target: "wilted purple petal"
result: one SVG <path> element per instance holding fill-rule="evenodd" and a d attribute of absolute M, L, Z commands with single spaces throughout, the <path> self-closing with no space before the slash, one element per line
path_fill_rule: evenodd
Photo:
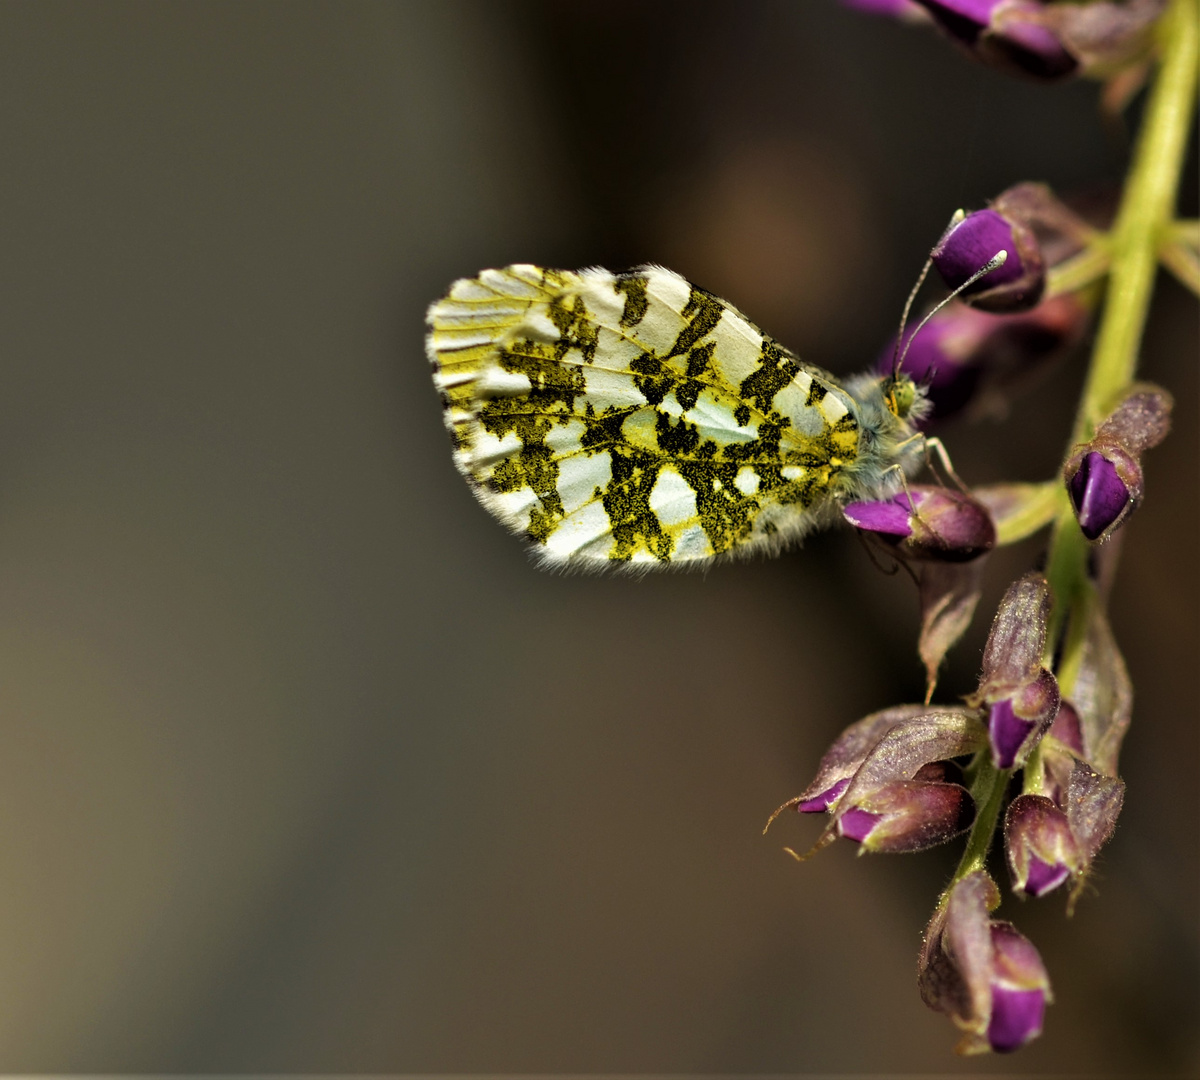
<path fill-rule="evenodd" d="M 1041 1033 L 1045 1006 L 1045 993 L 1039 989 L 1023 990 L 994 986 L 992 992 L 992 1010 L 986 1037 L 992 1049 L 998 1052 L 1011 1052 L 1021 1047 Z"/>
<path fill-rule="evenodd" d="M 1081 530 L 1089 540 L 1096 540 L 1118 520 L 1130 501 L 1130 493 L 1113 463 L 1096 451 L 1091 451 L 1084 456 L 1079 468 L 1069 482 L 1069 490 Z"/>
<path fill-rule="evenodd" d="M 1033 677 L 1040 665 L 1045 643 L 1046 629 L 1052 602 L 1048 582 L 1041 574 L 1032 571 L 1010 585 L 999 605 L 984 651 L 982 673 L 985 682 L 1018 683 Z"/>
<path fill-rule="evenodd" d="M 882 815 L 876 814 L 857 808 L 851 808 L 838 818 L 838 828 L 841 835 L 849 839 L 860 842 L 864 841 L 881 819 Z"/>
<path fill-rule="evenodd" d="M 1050 866 L 1034 855 L 1030 857 L 1028 873 L 1024 891 L 1033 897 L 1039 897 L 1061 885 L 1070 876 L 1070 869 L 1060 862 Z"/>
<path fill-rule="evenodd" d="M 800 802 L 796 804 L 796 811 L 803 813 L 825 812 L 832 803 L 843 793 L 850 782 L 850 776 L 842 779 L 820 794 Z"/>
<path fill-rule="evenodd" d="M 884 501 L 860 502 L 850 503 L 843 508 L 843 516 L 854 526 L 874 532 L 901 537 L 908 537 L 913 532 L 909 522 L 911 514 L 907 498 L 902 494 L 893 499 Z"/>
<path fill-rule="evenodd" d="M 962 636 L 969 626 L 982 591 L 983 571 L 987 559 L 980 558 L 964 563 L 928 561 L 921 565 L 919 576 L 919 598 L 921 613 L 921 628 L 918 643 L 918 653 L 926 669 L 927 693 L 931 699 L 936 684 L 938 669 L 947 652 Z"/>
<path fill-rule="evenodd" d="M 1021 277 L 1025 268 L 1018 252 L 1012 225 L 1000 214 L 990 208 L 971 213 L 951 228 L 942 238 L 931 254 L 932 261 L 948 287 L 954 289 L 962 285 L 1002 250 L 1008 253 L 1004 264 L 994 269 L 966 290 L 965 295 L 1015 281 Z"/>
<path fill-rule="evenodd" d="M 1072 702 L 1079 717 L 1086 760 L 1098 771 L 1113 777 L 1117 772 L 1120 746 L 1131 721 L 1133 689 L 1128 669 L 1101 606 L 1091 605 L 1081 659 L 1072 692 Z"/>
<path fill-rule="evenodd" d="M 1015 716 L 1011 699 L 1005 698 L 991 706 L 988 723 L 989 737 L 992 749 L 994 765 L 1001 769 L 1011 768 L 1015 762 L 1017 754 L 1030 732 L 1036 725 L 1036 721 L 1026 720 Z"/>

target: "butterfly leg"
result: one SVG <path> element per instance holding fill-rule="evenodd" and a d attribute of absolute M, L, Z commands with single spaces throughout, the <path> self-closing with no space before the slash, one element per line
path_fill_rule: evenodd
<path fill-rule="evenodd" d="M 924 437 L 926 450 L 934 450 L 945 472 L 964 493 L 969 494 L 969 489 L 955 471 L 946 448 L 940 439 L 936 437 Z"/>

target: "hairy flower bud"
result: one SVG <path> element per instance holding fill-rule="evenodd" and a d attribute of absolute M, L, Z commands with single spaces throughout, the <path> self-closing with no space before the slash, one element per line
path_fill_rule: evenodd
<path fill-rule="evenodd" d="M 1067 814 L 1048 797 L 1034 794 L 1021 794 L 1011 802 L 1006 814 L 1004 829 L 1006 854 L 1014 891 L 1018 893 L 1038 897 L 1056 888 L 1081 869 L 1081 857 Z"/>
<path fill-rule="evenodd" d="M 1140 457 L 1144 450 L 1161 442 L 1169 430 L 1172 398 L 1165 390 L 1142 383 L 1132 389 L 1108 418 L 1099 425 L 1092 440 L 1074 447 L 1064 466 L 1063 475 L 1081 530 L 1090 541 L 1105 541 L 1142 502 L 1144 486 Z"/>
<path fill-rule="evenodd" d="M 1108 456 L 1096 450 L 1083 451 L 1072 463 L 1075 472 L 1067 478 L 1067 487 L 1081 530 L 1088 539 L 1093 541 L 1112 532 L 1133 504 L 1135 496 L 1140 500 L 1143 483 L 1140 464 L 1122 451 L 1110 447 Z"/>
<path fill-rule="evenodd" d="M 916 559 L 933 559 L 954 562 L 969 561 L 990 550 L 995 544 L 995 530 L 986 508 L 969 495 L 940 486 L 910 485 L 908 489 L 886 500 L 850 503 L 843 508 L 843 514 L 850 523 L 877 536 L 901 555 Z"/>
<path fill-rule="evenodd" d="M 895 781 L 868 792 L 852 803 L 848 799 L 838 813 L 836 827 L 839 835 L 859 842 L 863 852 L 884 853 L 905 853 L 919 851 L 943 843 L 969 828 L 975 813 L 974 801 L 961 784 L 915 780 Z"/>
<path fill-rule="evenodd" d="M 976 709 L 905 704 L 876 713 L 848 727 L 824 755 L 815 778 L 805 791 L 776 810 L 770 820 L 789 807 L 803 813 L 828 812 L 832 818 L 814 851 L 840 836 L 859 842 L 865 852 L 904 852 L 921 850 L 949 839 L 969 827 L 974 814 L 974 803 L 962 782 L 962 775 L 951 759 L 974 753 L 986 744 L 986 735 Z"/>
<path fill-rule="evenodd" d="M 988 719 L 989 740 L 991 745 L 993 761 L 997 768 L 1008 769 L 1024 759 L 1051 724 L 1058 710 L 1060 700 L 1057 680 L 1049 670 L 1042 668 L 1034 679 L 1017 688 L 1012 694 L 991 703 Z"/>
<path fill-rule="evenodd" d="M 927 927 L 918 966 L 918 977 L 922 998 L 929 1007 L 948 1015 L 965 1034 L 958 1047 L 959 1053 L 1004 1052 L 1014 1051 L 1041 1033 L 1045 1004 L 1051 1000 L 1049 981 L 1036 948 L 1009 923 L 990 919 L 989 912 L 999 904 L 999 891 L 984 871 L 977 871 L 957 881 Z"/>
<path fill-rule="evenodd" d="M 1058 711 L 1060 697 L 1056 678 L 1041 663 L 1051 602 L 1048 584 L 1040 574 L 1030 573 L 1011 585 L 1000 604 L 984 651 L 982 676 L 979 688 L 968 700 L 970 704 L 988 706 L 988 729 L 993 761 L 997 768 L 1008 769 L 1021 764 L 1052 723 Z"/>
<path fill-rule="evenodd" d="M 992 312 L 1010 312 L 1027 310 L 1035 306 L 1041 298 L 1045 282 L 1044 264 L 1038 241 L 1029 225 L 1015 216 L 990 208 L 969 213 L 953 222 L 931 252 L 931 260 L 949 289 L 960 288 L 1002 250 L 1007 255 L 1006 261 L 963 290 L 961 297 L 973 306 Z"/>

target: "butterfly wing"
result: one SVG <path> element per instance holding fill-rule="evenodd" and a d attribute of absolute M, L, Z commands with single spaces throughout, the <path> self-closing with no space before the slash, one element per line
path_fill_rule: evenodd
<path fill-rule="evenodd" d="M 546 561 L 562 564 L 602 560 L 639 564 L 684 563 L 781 543 L 806 531 L 829 509 L 838 474 L 858 455 L 859 431 L 854 399 L 819 369 L 803 364 L 727 304 L 662 268 L 646 267 L 621 275 L 598 269 L 571 272 L 516 265 L 459 281 L 429 311 L 428 351 L 453 441 L 455 461 L 486 507 L 513 530 L 530 538 Z"/>

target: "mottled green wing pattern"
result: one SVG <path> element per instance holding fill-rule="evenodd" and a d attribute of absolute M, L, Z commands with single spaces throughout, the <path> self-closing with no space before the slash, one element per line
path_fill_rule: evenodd
<path fill-rule="evenodd" d="M 860 431 L 855 400 L 826 373 L 800 362 L 726 303 L 663 268 L 646 267 L 621 275 L 598 269 L 570 272 L 516 265 L 459 281 L 428 312 L 428 352 L 454 444 L 456 463 L 485 505 L 510 528 L 529 537 L 545 560 L 561 564 L 602 560 L 649 565 L 688 562 L 780 543 L 806 532 L 828 509 L 840 475 L 858 456 Z"/>

